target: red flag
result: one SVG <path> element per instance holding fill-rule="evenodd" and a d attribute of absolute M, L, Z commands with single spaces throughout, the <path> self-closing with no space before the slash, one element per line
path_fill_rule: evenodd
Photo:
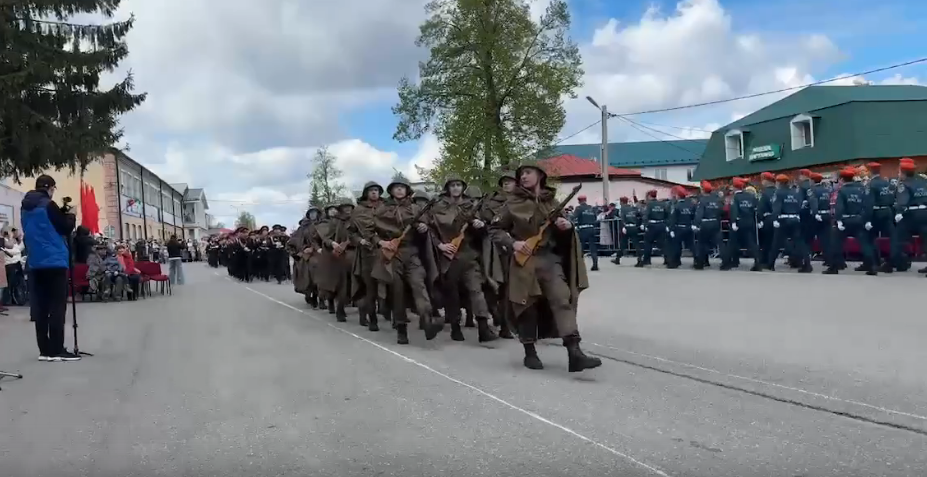
<path fill-rule="evenodd" d="M 92 186 L 82 182 L 81 185 L 81 225 L 85 226 L 92 234 L 100 233 L 99 220 L 99 207 L 96 201 L 95 192 Z"/>

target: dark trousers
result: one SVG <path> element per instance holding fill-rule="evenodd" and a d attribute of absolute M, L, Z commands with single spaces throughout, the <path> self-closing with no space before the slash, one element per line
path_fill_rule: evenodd
<path fill-rule="evenodd" d="M 64 352 L 64 334 L 68 295 L 68 270 L 64 268 L 53 268 L 49 269 L 36 269 L 30 270 L 30 280 L 32 287 L 32 294 L 30 302 L 30 309 L 31 317 L 35 324 L 37 343 L 41 356 L 56 356 Z"/>
<path fill-rule="evenodd" d="M 758 246 L 758 238 L 756 225 L 751 218 L 747 220 L 739 220 L 737 223 L 738 230 L 730 230 L 728 241 L 722 250 L 722 263 L 731 266 L 738 266 L 742 248 L 746 250 L 747 256 L 753 259 L 755 265 L 761 264 L 762 260 L 759 255 Z"/>
<path fill-rule="evenodd" d="M 665 254 L 666 264 L 669 266 L 677 267 L 681 265 L 682 248 L 687 248 L 695 255 L 695 237 L 690 225 L 677 225 L 671 228 L 672 235 L 668 240 L 669 244 L 668 246 L 669 252 Z"/>
<path fill-rule="evenodd" d="M 789 260 L 801 265 L 810 264 L 810 258 L 803 237 L 800 219 L 784 217 L 777 220 L 780 226 L 774 229 L 773 242 L 767 257 L 767 263 L 770 268 L 774 268 L 777 257 L 778 258 L 780 250 L 784 249 L 787 241 L 791 241 L 791 254 Z"/>
<path fill-rule="evenodd" d="M 579 226 L 577 229 L 578 236 L 582 247 L 592 258 L 593 267 L 598 268 L 598 238 L 596 234 L 596 228 L 593 226 Z"/>
<path fill-rule="evenodd" d="M 720 247 L 722 243 L 721 226 L 719 220 L 704 220 L 698 225 L 699 229 L 697 235 L 695 263 L 696 266 L 701 265 L 705 266 L 709 264 L 709 257 L 714 249 Z"/>
<path fill-rule="evenodd" d="M 647 224 L 647 228 L 644 232 L 643 242 L 642 263 L 647 264 L 651 264 L 651 258 L 654 246 L 660 248 L 661 253 L 665 255 L 667 250 L 666 243 L 666 239 L 667 235 L 666 228 L 664 221 L 657 222 L 652 222 Z"/>

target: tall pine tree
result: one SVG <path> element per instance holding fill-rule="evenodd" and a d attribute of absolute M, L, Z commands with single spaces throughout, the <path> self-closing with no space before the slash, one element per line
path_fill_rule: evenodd
<path fill-rule="evenodd" d="M 144 102 L 145 94 L 134 94 L 131 73 L 109 89 L 100 90 L 100 77 L 104 72 L 113 71 L 128 54 L 125 38 L 135 19 L 94 25 L 70 22 L 76 15 L 96 15 L 106 19 L 112 19 L 122 0 L 0 0 L 0 176 L 34 175 L 48 168 L 83 168 L 98 154 L 115 145 L 124 134 L 118 123 L 118 117 Z"/>

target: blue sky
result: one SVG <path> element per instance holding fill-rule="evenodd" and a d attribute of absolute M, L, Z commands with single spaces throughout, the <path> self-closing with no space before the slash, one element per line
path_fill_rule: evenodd
<path fill-rule="evenodd" d="M 396 121 L 389 108 L 396 102 L 395 86 L 402 76 L 414 76 L 423 53 L 413 45 L 426 0 L 341 0 L 334 2 L 267 0 L 264 8 L 256 11 L 248 0 L 166 0 L 156 3 L 125 0 L 121 14 L 134 13 L 138 22 L 129 39 L 131 54 L 124 69 L 133 69 L 139 89 L 149 92 L 148 102 L 123 120 L 132 156 L 168 180 L 205 188 L 213 213 L 228 224 L 237 208 L 254 212 L 261 222 L 295 224 L 305 205 L 312 154 L 323 145 L 338 155 L 348 191 L 368 180 L 387 180 L 394 168 L 413 175 L 415 164 L 428 167 L 441 149 L 433 136 L 403 145 L 392 140 Z M 589 94 L 616 113 L 678 106 L 777 89 L 907 61 L 924 54 L 927 3 L 897 0 L 786 0 L 778 2 L 743 0 L 632 1 L 568 0 L 573 16 L 572 37 L 581 46 L 586 74 L 579 98 Z M 663 132 L 644 135 L 617 120 L 609 124 L 612 141 L 694 138 L 784 96 L 780 94 L 708 107 L 637 117 Z M 567 123 L 562 134 L 570 134 L 596 120 L 597 112 L 581 98 L 566 102 Z M 926 82 L 927 67 L 920 65 L 865 78 L 875 82 Z M 595 142 L 600 139 L 594 127 L 568 142 Z"/>

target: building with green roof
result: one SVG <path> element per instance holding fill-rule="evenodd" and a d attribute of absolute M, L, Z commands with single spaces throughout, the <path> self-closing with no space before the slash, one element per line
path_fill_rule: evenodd
<path fill-rule="evenodd" d="M 785 173 L 804 168 L 830 174 L 845 165 L 855 165 L 873 161 L 886 163 L 883 173 L 893 169 L 900 157 L 910 157 L 919 163 L 927 160 L 927 87 L 907 85 L 860 85 L 856 86 L 814 86 L 806 88 L 723 127 L 713 133 L 693 175 L 693 180 L 720 180 L 738 176 L 754 176 L 764 171 Z"/>
<path fill-rule="evenodd" d="M 709 140 L 693 140 L 651 141 L 612 143 L 608 145 L 608 161 L 610 166 L 622 169 L 637 170 L 644 177 L 684 184 L 691 182 L 693 173 Z M 599 161 L 601 156 L 601 144 L 588 144 L 562 145 L 554 147 L 551 156 L 568 155 Z"/>

